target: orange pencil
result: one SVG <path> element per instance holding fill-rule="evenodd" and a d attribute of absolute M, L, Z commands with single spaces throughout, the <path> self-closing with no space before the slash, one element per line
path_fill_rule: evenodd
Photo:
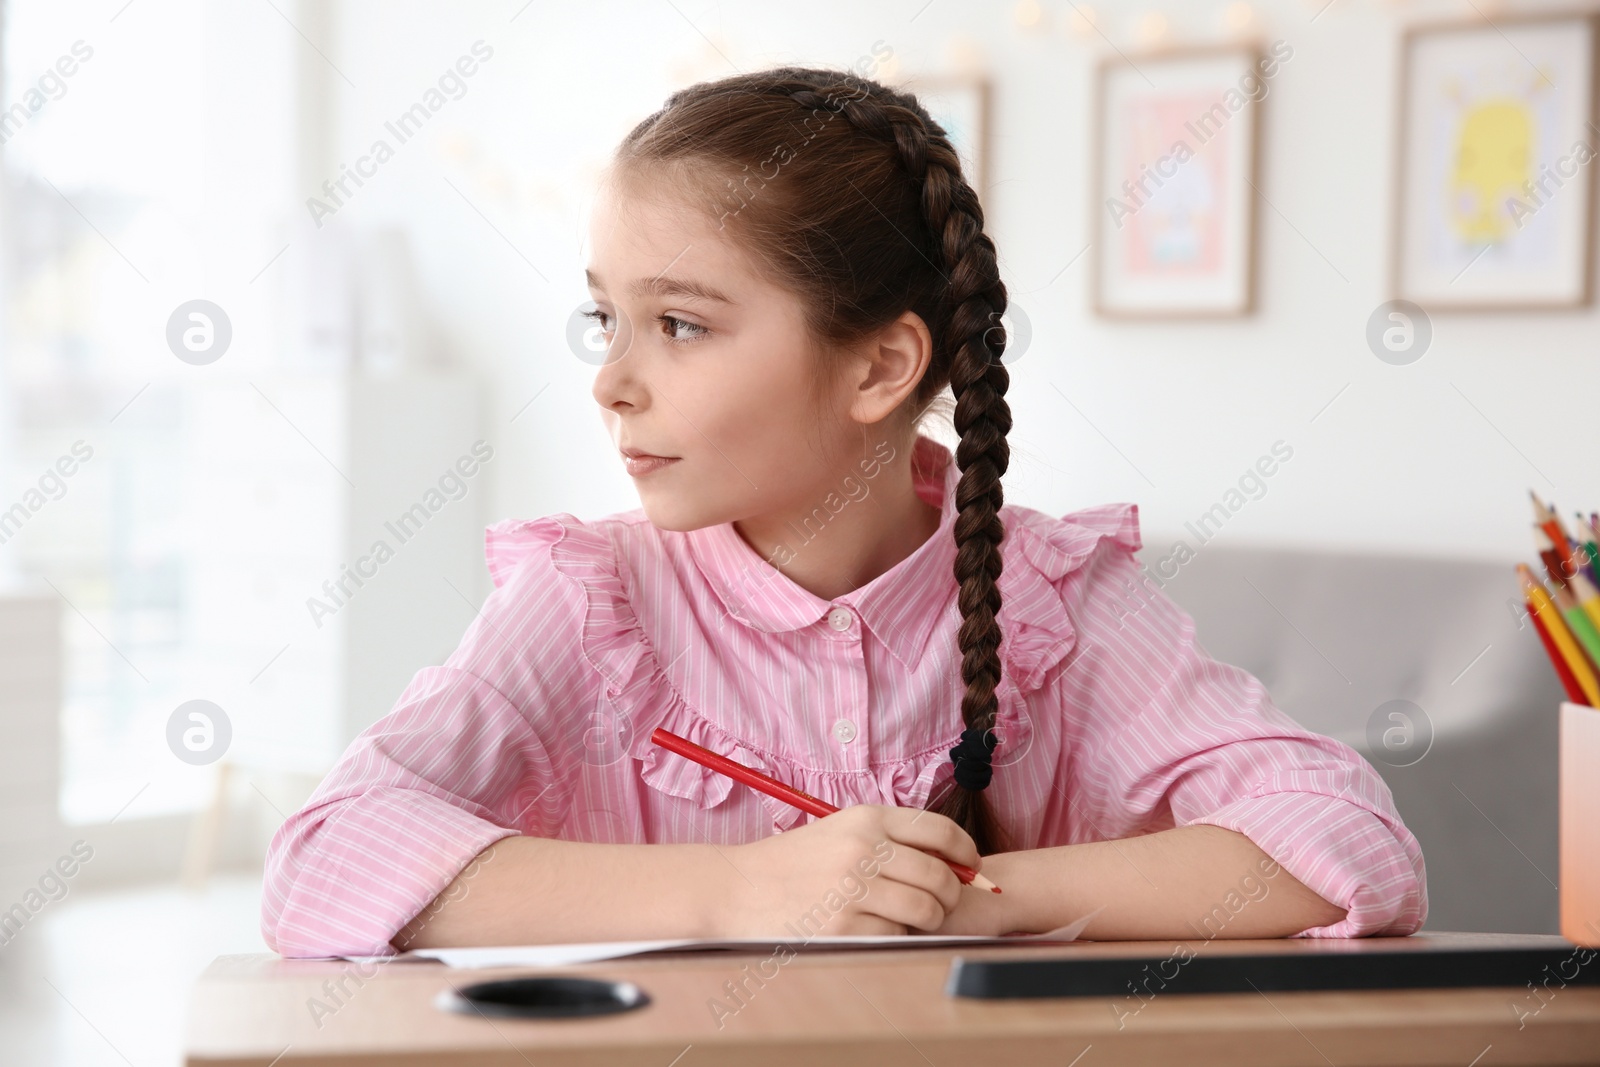
<path fill-rule="evenodd" d="M 1530 489 L 1535 515 L 1535 525 L 1550 541 L 1548 549 L 1542 541 L 1538 541 L 1538 549 L 1553 582 L 1563 587 L 1571 574 L 1575 573 L 1577 568 L 1570 549 L 1570 541 L 1555 512 L 1553 507 L 1546 507 Z M 1555 555 L 1555 563 L 1550 556 L 1552 550 Z"/>
<path fill-rule="evenodd" d="M 1578 574 L 1586 570 L 1592 580 L 1600 581 L 1600 576 L 1594 569 L 1590 549 L 1595 544 L 1580 515 L 1580 530 L 1588 539 L 1571 537 L 1553 505 L 1546 507 L 1530 489 L 1535 513 L 1536 540 L 1542 561 L 1556 586 L 1565 587 Z"/>
<path fill-rule="evenodd" d="M 1559 589 L 1565 587 L 1572 572 L 1569 568 L 1570 563 L 1553 544 L 1552 538 L 1540 527 L 1535 527 L 1533 531 L 1536 545 L 1536 551 L 1554 588 Z"/>
<path fill-rule="evenodd" d="M 837 807 L 709 750 L 663 728 L 655 728 L 651 736 L 652 742 L 769 795 L 819 817 L 839 811 Z M 1001 893 L 1000 887 L 970 867 L 945 858 L 947 863 L 963 883 L 996 893 Z"/>

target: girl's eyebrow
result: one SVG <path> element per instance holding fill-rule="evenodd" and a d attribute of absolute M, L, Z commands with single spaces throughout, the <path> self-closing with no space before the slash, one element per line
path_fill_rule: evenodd
<path fill-rule="evenodd" d="M 734 304 L 733 300 L 720 291 L 706 284 L 689 279 L 674 278 L 658 276 L 654 278 L 637 280 L 628 286 L 629 295 L 639 297 L 647 295 L 664 296 L 688 296 L 719 303 Z M 587 284 L 592 288 L 604 288 L 599 278 L 592 270 L 585 269 Z"/>

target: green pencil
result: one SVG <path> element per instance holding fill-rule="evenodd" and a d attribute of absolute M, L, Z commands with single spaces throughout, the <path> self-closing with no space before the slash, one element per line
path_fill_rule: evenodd
<path fill-rule="evenodd" d="M 1585 610 L 1578 603 L 1571 591 L 1558 586 L 1554 591 L 1553 595 L 1561 614 L 1589 657 L 1596 665 L 1600 665 L 1600 632 Z"/>

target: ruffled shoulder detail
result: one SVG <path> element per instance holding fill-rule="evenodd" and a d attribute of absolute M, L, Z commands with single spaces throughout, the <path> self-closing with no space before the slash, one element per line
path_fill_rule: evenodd
<path fill-rule="evenodd" d="M 1026 557 L 1053 582 L 1083 563 L 1105 540 L 1114 541 L 1130 551 L 1138 551 L 1142 546 L 1137 503 L 1103 504 L 1068 513 L 1056 520 L 1029 509 L 1019 509 L 1024 519 L 1013 527 L 1025 535 L 1020 540 Z"/>
<path fill-rule="evenodd" d="M 506 519 L 492 524 L 485 530 L 485 556 L 490 577 L 496 589 L 503 586 L 513 571 L 523 563 L 534 556 L 547 552 L 549 548 L 562 538 L 567 522 L 580 526 L 580 521 L 568 514 L 564 513 L 533 520 Z"/>
<path fill-rule="evenodd" d="M 546 553 L 556 572 L 581 587 L 587 601 L 580 645 L 584 658 L 604 682 L 603 694 L 620 748 L 642 764 L 641 777 L 652 788 L 708 808 L 721 804 L 735 784 L 730 778 L 654 744 L 649 738 L 658 726 L 732 760 L 788 781 L 788 768 L 773 768 L 757 752 L 692 707 L 663 669 L 630 599 L 631 573 L 614 538 L 628 529 L 627 522 L 609 521 L 587 524 L 566 512 L 534 520 L 507 520 L 490 526 L 486 534 L 488 569 L 497 588 L 524 562 Z M 778 824 L 793 825 L 800 811 L 762 795 Z"/>
<path fill-rule="evenodd" d="M 1002 654 L 1022 693 L 1037 688 L 1051 669 L 1070 653 L 1076 642 L 1076 632 L 1064 606 L 1060 584 L 1066 576 L 1083 565 L 1103 543 L 1112 543 L 1132 553 L 1142 547 L 1137 503 L 1108 503 L 1073 512 L 1056 519 L 1028 508 L 1013 508 L 1007 541 L 1014 540 L 1015 549 L 1003 568 L 1000 580 L 1001 592 Z"/>
<path fill-rule="evenodd" d="M 629 600 L 616 545 L 601 524 L 591 526 L 564 512 L 534 520 L 507 520 L 487 527 L 486 554 L 490 575 L 496 586 L 502 586 L 514 571 L 532 559 L 546 556 L 555 571 L 581 588 L 587 601 L 580 647 L 594 670 L 605 679 L 607 695 L 614 698 L 649 671 L 641 671 L 651 650 Z"/>

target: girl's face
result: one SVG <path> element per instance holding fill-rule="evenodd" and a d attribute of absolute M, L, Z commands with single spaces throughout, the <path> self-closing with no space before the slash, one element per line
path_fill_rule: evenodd
<path fill-rule="evenodd" d="M 808 367 L 817 356 L 809 343 L 798 297 L 761 277 L 725 232 L 703 211 L 666 196 L 640 196 L 614 181 L 604 183 L 592 219 L 589 285 L 610 349 L 591 389 L 613 443 L 634 481 L 649 519 L 659 528 L 682 531 L 811 506 L 826 493 L 851 456 L 848 384 L 828 398 L 821 413 L 812 408 Z M 668 460 L 626 464 L 622 453 L 638 451 Z"/>

